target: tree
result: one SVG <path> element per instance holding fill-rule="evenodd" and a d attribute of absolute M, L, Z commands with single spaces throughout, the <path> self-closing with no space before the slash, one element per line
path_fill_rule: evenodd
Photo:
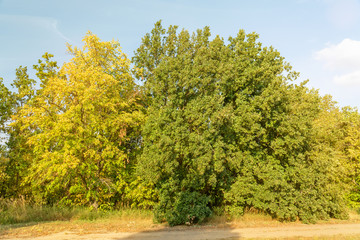
<path fill-rule="evenodd" d="M 226 61 L 226 49 L 223 45 L 223 41 L 219 37 L 210 43 L 210 28 L 199 30 L 192 37 L 184 30 L 177 34 L 177 27 L 170 26 L 166 34 L 159 21 L 152 32 L 143 38 L 143 43 L 135 54 L 134 61 L 137 67 L 142 68 L 145 79 L 144 86 L 149 102 L 148 109 L 148 117 L 142 132 L 144 146 L 138 165 L 139 174 L 155 185 L 159 191 L 160 201 L 155 211 L 155 215 L 158 221 L 165 219 L 172 225 L 182 224 L 186 222 L 193 223 L 201 221 L 211 213 L 209 206 L 218 204 L 218 197 L 227 180 L 224 166 L 226 159 L 221 129 L 226 122 L 226 115 L 229 110 L 223 106 L 224 99 L 221 88 L 221 82 L 222 74 L 228 70 L 228 65 L 222 68 L 221 64 Z"/>
<path fill-rule="evenodd" d="M 342 127 L 345 131 L 344 137 L 342 142 L 341 149 L 345 157 L 345 161 L 343 161 L 347 175 L 347 179 L 350 186 L 350 191 L 347 197 L 349 201 L 350 206 L 360 209 L 360 115 L 356 109 L 348 107 L 342 109 L 343 118 Z"/>
<path fill-rule="evenodd" d="M 0 134 L 2 134 L 6 133 L 6 125 L 10 118 L 11 114 L 11 108 L 12 96 L 11 91 L 3 84 L 3 80 L 4 79 L 0 78 Z M 3 140 L 2 138 L 1 141 Z"/>
<path fill-rule="evenodd" d="M 27 143 L 33 150 L 34 156 L 25 182 L 30 183 L 37 202 L 58 203 L 69 205 L 90 205 L 94 207 L 109 208 L 121 199 L 131 170 L 134 163 L 134 156 L 139 146 L 138 128 L 144 117 L 140 100 L 140 92 L 133 80 L 131 73 L 130 62 L 120 49 L 119 43 L 114 41 L 102 42 L 93 33 L 89 33 L 85 36 L 83 49 L 68 46 L 68 51 L 75 57 L 69 62 L 64 64 L 58 73 L 54 69 L 54 64 L 48 59 L 36 67 L 42 85 L 35 98 L 25 104 L 14 117 L 14 125 L 21 124 L 21 131 L 31 131 L 32 135 L 28 138 Z"/>
<path fill-rule="evenodd" d="M 316 92 L 308 90 L 305 82 L 299 85 L 291 85 L 298 75 L 277 51 L 271 47 L 264 47 L 257 41 L 258 35 L 254 33 L 247 34 L 241 29 L 235 38 L 230 37 L 228 45 L 218 35 L 210 41 L 210 30 L 206 27 L 191 36 L 185 29 L 177 33 L 177 26 L 170 26 L 166 31 L 158 21 L 150 34 L 145 35 L 133 59 L 136 66 L 143 69 L 144 86 L 148 99 L 148 117 L 144 125 L 142 134 L 144 145 L 137 172 L 148 181 L 154 184 L 159 191 L 160 200 L 155 212 L 158 220 L 166 220 L 172 225 L 201 220 L 209 214 L 209 209 L 218 206 L 224 206 L 229 214 L 241 214 L 248 209 L 255 208 L 279 219 L 313 221 L 331 216 L 340 217 L 344 209 L 342 197 L 337 195 L 339 187 L 338 182 L 330 180 L 339 167 L 332 158 L 324 160 L 313 155 L 313 137 L 316 131 L 314 122 L 320 111 L 320 98 Z M 329 186 L 335 186 L 337 190 L 329 191 Z M 188 205 L 188 211 L 183 210 L 183 205 Z"/>
<path fill-rule="evenodd" d="M 342 183 L 341 195 L 345 195 L 349 205 L 352 207 L 360 207 L 359 180 L 360 146 L 360 116 L 357 109 L 349 107 L 339 108 L 330 96 L 325 96 L 321 104 L 322 109 L 321 113 L 316 121 L 316 125 L 319 130 L 318 140 L 321 144 L 322 148 L 318 150 L 319 154 L 325 154 L 327 158 L 332 157 L 339 166 L 336 173 L 334 174 L 333 179 Z"/>
<path fill-rule="evenodd" d="M 7 137 L 3 148 L 7 151 L 3 151 L 2 160 L 6 159 L 3 167 L 6 175 L 6 179 L 4 179 L 1 191 L 4 197 L 18 197 L 21 195 L 27 195 L 28 192 L 25 191 L 26 187 L 22 185 L 22 179 L 26 174 L 29 162 L 32 158 L 30 149 L 25 147 L 25 142 L 29 133 L 27 130 L 20 134 L 20 126 L 15 124 L 11 125 L 11 116 L 17 113 L 21 107 L 35 96 L 35 88 L 34 90 L 35 80 L 31 79 L 27 73 L 27 67 L 20 67 L 16 69 L 16 78 L 11 85 L 16 91 L 12 92 L 3 86 L 1 91 L 3 96 L 2 100 L 2 104 L 5 114 L 2 115 L 2 131 Z"/>
<path fill-rule="evenodd" d="M 4 79 L 0 78 L 0 196 L 4 197 L 5 193 L 5 183 L 7 179 L 6 167 L 8 162 L 6 147 L 5 142 L 5 138 L 7 131 L 7 125 L 11 115 L 11 107 L 12 97 L 11 93 L 7 87 L 3 84 L 3 80 Z"/>

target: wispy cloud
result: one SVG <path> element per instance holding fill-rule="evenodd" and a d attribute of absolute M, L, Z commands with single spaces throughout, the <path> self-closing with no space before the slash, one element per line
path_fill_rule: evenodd
<path fill-rule="evenodd" d="M 335 84 L 347 86 L 354 85 L 360 85 L 360 73 L 359 69 L 360 63 L 360 41 L 353 40 L 349 39 L 345 39 L 338 44 L 329 44 L 328 47 L 316 52 L 314 55 L 315 58 L 323 63 L 325 68 L 330 71 L 337 73 L 333 80 Z"/>
<path fill-rule="evenodd" d="M 56 19 L 52 18 L 35 16 L 21 15 L 16 15 L 0 14 L 0 22 L 6 22 L 10 24 L 20 24 L 23 26 L 27 26 L 44 29 L 51 32 L 66 41 L 71 43 L 72 41 L 63 34 L 58 28 L 58 22 Z"/>

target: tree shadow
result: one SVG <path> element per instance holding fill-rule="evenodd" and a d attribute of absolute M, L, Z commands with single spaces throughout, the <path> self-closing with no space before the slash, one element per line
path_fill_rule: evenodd
<path fill-rule="evenodd" d="M 229 227 L 223 228 L 196 227 L 187 227 L 189 228 L 183 227 L 168 228 L 159 230 L 149 231 L 145 231 L 134 233 L 125 233 L 117 238 L 114 238 L 114 240 L 122 240 L 126 239 L 130 240 L 154 240 L 152 239 L 161 240 L 172 240 L 170 239 L 182 240 L 232 240 L 241 238 L 239 232 L 233 231 L 234 229 Z"/>
<path fill-rule="evenodd" d="M 206 240 L 204 239 L 213 240 L 229 240 L 240 239 L 241 235 L 236 229 L 229 226 L 203 225 L 198 225 L 188 226 L 182 225 L 184 226 L 169 227 L 153 230 L 146 230 L 138 232 L 114 232 L 111 230 L 99 233 L 94 232 L 78 235 L 80 232 L 68 229 L 63 231 L 51 233 L 47 233 L 48 239 L 86 239 L 87 236 L 89 239 L 126 240 L 173 240 Z M 25 223 L 4 225 L 0 225 L 0 239 L 7 236 L 8 233 L 15 229 L 34 226 L 41 224 L 38 222 L 33 222 L 31 223 Z M 25 237 L 25 239 L 29 239 L 30 235 Z"/>
<path fill-rule="evenodd" d="M 0 225 L 0 236 L 5 234 L 9 232 L 10 230 L 20 228 L 34 226 L 39 224 L 39 222 L 31 222 L 29 223 L 22 223 L 10 224 L 6 224 Z"/>

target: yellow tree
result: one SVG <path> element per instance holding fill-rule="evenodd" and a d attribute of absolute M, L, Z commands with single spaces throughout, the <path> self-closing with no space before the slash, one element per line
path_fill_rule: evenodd
<path fill-rule="evenodd" d="M 140 100 L 140 92 L 133 80 L 129 59 L 121 52 L 119 43 L 115 41 L 103 42 L 95 35 L 89 32 L 83 40 L 85 46 L 81 49 L 68 45 L 68 52 L 74 56 L 70 62 L 64 64 L 58 74 L 42 74 L 42 87 L 35 98 L 25 105 L 13 119 L 16 124 L 21 124 L 24 131 L 30 129 L 34 134 L 29 138 L 27 143 L 32 147 L 35 157 L 30 168 L 30 172 L 25 181 L 31 184 L 36 199 L 45 203 L 60 203 L 70 205 L 91 205 L 95 207 L 108 207 L 121 199 L 132 167 L 132 161 L 139 146 L 139 127 L 144 117 Z"/>
<path fill-rule="evenodd" d="M 344 179 L 349 183 L 350 188 L 350 192 L 347 197 L 348 197 L 349 205 L 355 208 L 360 208 L 360 115 L 357 109 L 349 107 L 344 107 L 342 110 L 342 121 L 340 122 L 341 126 L 342 134 L 343 138 L 340 142 L 340 150 L 343 154 L 345 161 L 341 164 L 343 164 L 346 170 L 347 175 L 348 179 Z"/>
<path fill-rule="evenodd" d="M 332 175 L 330 179 L 325 182 L 329 185 L 326 189 L 338 192 L 337 196 L 341 197 L 345 195 L 348 202 L 351 206 L 356 207 L 360 206 L 360 189 L 359 184 L 360 180 L 359 176 L 360 168 L 360 116 L 357 109 L 349 107 L 339 108 L 328 94 L 321 99 L 320 108 L 320 112 L 317 118 L 314 122 L 315 133 L 313 139 L 313 146 L 312 157 L 321 160 L 318 162 L 328 169 L 332 169 Z M 332 182 L 337 182 L 338 188 L 331 186 Z"/>

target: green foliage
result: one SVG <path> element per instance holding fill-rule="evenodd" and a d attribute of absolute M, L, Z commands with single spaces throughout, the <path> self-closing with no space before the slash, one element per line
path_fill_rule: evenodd
<path fill-rule="evenodd" d="M 8 176 L 6 171 L 6 167 L 8 163 L 8 159 L 7 154 L 6 145 L 4 144 L 5 140 L 5 134 L 7 133 L 8 129 L 7 125 L 9 120 L 10 120 L 12 103 L 12 95 L 8 88 L 3 84 L 3 80 L 4 79 L 0 78 L 0 194 L 2 197 L 5 193 L 4 192 L 6 188 L 6 184 L 5 183 L 7 180 Z"/>
<path fill-rule="evenodd" d="M 6 180 L 5 178 L 3 184 L 1 187 L 1 192 L 3 197 L 18 197 L 21 195 L 28 195 L 27 187 L 22 184 L 22 181 L 27 172 L 31 158 L 31 150 L 27 148 L 25 143 L 28 136 L 32 133 L 28 131 L 20 132 L 20 126 L 16 124 L 10 125 L 11 117 L 17 113 L 24 105 L 34 97 L 35 93 L 34 85 L 36 81 L 30 78 L 27 72 L 27 67 L 20 67 L 16 69 L 16 78 L 11 85 L 17 91 L 11 92 L 3 86 L 1 91 L 5 98 L 2 98 L 3 106 L 6 105 L 6 114 L 4 116 L 2 123 L 2 130 L 8 137 L 5 146 L 6 151 L 2 155 L 2 160 L 5 160 L 4 170 L 6 175 Z"/>
<path fill-rule="evenodd" d="M 317 124 L 323 129 L 322 142 L 322 146 L 327 145 L 328 151 L 332 151 L 332 155 L 336 158 L 337 162 L 341 167 L 341 174 L 337 173 L 335 174 L 334 179 L 347 185 L 343 187 L 342 192 L 346 194 L 348 202 L 350 206 L 356 208 L 360 206 L 359 184 L 360 150 L 360 116 L 357 109 L 347 107 L 340 109 L 336 106 L 329 96 L 323 103 L 324 107 L 324 110 L 322 115 Z"/>
<path fill-rule="evenodd" d="M 161 222 L 165 220 L 172 226 L 183 224 L 191 225 L 192 224 L 201 223 L 205 218 L 210 216 L 212 212 L 208 206 L 209 199 L 210 198 L 197 192 L 181 192 L 176 195 L 172 204 L 170 204 L 170 201 L 164 200 L 170 196 L 164 190 L 160 196 L 160 204 L 156 208 L 154 214 L 155 219 L 157 222 Z"/>
<path fill-rule="evenodd" d="M 126 194 L 125 201 L 129 202 L 131 208 L 151 209 L 154 207 L 158 200 L 158 193 L 153 184 L 145 182 L 139 177 L 137 177 L 130 183 L 126 190 Z"/>
<path fill-rule="evenodd" d="M 282 220 L 294 220 L 298 218 L 305 222 L 313 222 L 319 219 L 326 219 L 330 217 L 346 218 L 345 202 L 343 198 L 346 185 L 341 181 L 345 176 L 342 165 L 339 164 L 339 159 L 334 149 L 328 146 L 329 142 L 321 140 L 325 133 L 329 139 L 336 141 L 333 135 L 326 133 L 322 127 L 317 125 L 322 113 L 321 104 L 321 99 L 316 92 L 309 91 L 303 86 L 296 86 L 283 92 L 289 96 L 281 104 L 286 111 L 276 113 L 279 119 L 276 128 L 269 129 L 273 131 L 266 134 L 267 138 L 259 149 L 259 154 L 251 153 L 247 155 L 236 177 L 235 183 L 226 194 L 228 208 L 230 215 L 237 211 L 241 212 L 246 208 L 253 207 L 264 211 L 272 216 Z M 322 120 L 323 127 L 331 122 Z M 270 128 L 265 127 L 265 131 Z M 273 135 L 273 139 L 268 138 Z M 266 116 L 263 112 L 262 116 Z"/>
<path fill-rule="evenodd" d="M 6 188 L 6 183 L 8 176 L 6 172 L 6 168 L 8 161 L 8 160 L 6 157 L 6 150 L 4 146 L 0 145 L 0 190 L 1 196 L 3 196 L 5 195 L 4 192 Z"/>
<path fill-rule="evenodd" d="M 158 188 L 160 193 L 160 202 L 156 212 L 171 212 L 178 193 L 198 193 L 209 198 L 208 206 L 213 207 L 225 204 L 229 214 L 242 214 L 246 208 L 254 208 L 265 212 L 276 218 L 283 220 L 294 220 L 298 218 L 304 221 L 314 221 L 331 217 L 343 217 L 344 205 L 341 179 L 345 176 L 334 153 L 318 151 L 326 145 L 319 142 L 322 132 L 315 123 L 321 112 L 321 99 L 315 91 L 311 91 L 305 87 L 305 82 L 299 85 L 290 84 L 298 75 L 277 51 L 272 48 L 262 47 L 256 34 L 246 34 L 241 30 L 235 38 L 230 37 L 227 45 L 218 35 L 211 41 L 209 28 L 199 30 L 191 36 L 187 31 L 183 30 L 177 33 L 177 27 L 171 26 L 166 31 L 158 21 L 150 34 L 145 36 L 133 59 L 136 66 L 143 69 L 145 91 L 148 97 L 148 117 L 143 127 L 143 150 L 138 166 L 138 173 Z M 174 221 L 168 217 L 173 223 L 180 224 L 185 221 Z"/>
<path fill-rule="evenodd" d="M 349 203 L 352 207 L 360 209 L 360 115 L 356 109 L 344 108 L 343 110 L 344 120 L 342 124 L 342 129 L 344 133 L 344 138 L 342 142 L 342 152 L 345 157 L 344 168 L 348 176 L 347 180 L 350 186 L 350 191 L 348 197 Z"/>
<path fill-rule="evenodd" d="M 12 94 L 8 88 L 4 85 L 3 80 L 4 79 L 0 78 L 0 133 L 6 133 L 6 124 L 9 120 L 11 115 L 11 105 L 13 101 L 12 100 Z M 1 142 L 3 140 L 3 136 L 1 136 L 0 139 Z"/>
<path fill-rule="evenodd" d="M 175 192 L 197 192 L 209 198 L 209 204 L 217 204 L 218 196 L 227 181 L 224 166 L 228 157 L 225 153 L 223 137 L 220 129 L 226 125 L 227 115 L 231 110 L 223 106 L 224 98 L 221 92 L 221 85 L 219 81 L 223 72 L 230 70 L 220 66 L 223 58 L 226 58 L 226 54 L 221 54 L 226 50 L 221 39 L 217 37 L 213 42 L 209 41 L 210 33 L 208 28 L 199 31 L 191 37 L 189 33 L 184 30 L 177 34 L 176 27 L 169 27 L 166 36 L 164 30 L 158 22 L 150 35 L 146 35 L 134 58 L 136 66 L 143 69 L 145 92 L 148 96 L 149 107 L 147 120 L 143 127 L 143 151 L 138 166 L 138 173 L 148 181 L 154 183 L 161 193 L 159 202 L 173 201 Z M 169 184 L 171 185 L 171 190 L 165 191 Z M 166 197 L 167 191 L 171 196 Z"/>

